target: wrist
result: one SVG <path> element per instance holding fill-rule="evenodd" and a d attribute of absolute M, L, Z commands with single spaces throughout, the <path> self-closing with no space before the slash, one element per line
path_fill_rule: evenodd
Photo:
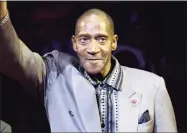
<path fill-rule="evenodd" d="M 6 23 L 9 18 L 9 14 L 7 13 L 4 17 L 0 19 L 0 27 L 4 24 Z"/>

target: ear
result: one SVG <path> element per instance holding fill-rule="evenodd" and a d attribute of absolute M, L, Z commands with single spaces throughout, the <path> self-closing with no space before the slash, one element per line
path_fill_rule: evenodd
<path fill-rule="evenodd" d="M 75 35 L 73 35 L 71 41 L 72 39 L 73 48 L 76 53 L 77 50 L 76 43 L 76 39 Z"/>
<path fill-rule="evenodd" d="M 116 50 L 117 46 L 118 36 L 115 34 L 113 37 L 113 38 L 112 42 L 113 40 L 112 45 L 112 51 Z"/>

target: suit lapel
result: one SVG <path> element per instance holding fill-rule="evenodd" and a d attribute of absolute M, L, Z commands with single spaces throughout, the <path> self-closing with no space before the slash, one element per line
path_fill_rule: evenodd
<path fill-rule="evenodd" d="M 75 80 L 76 81 L 74 85 L 75 94 L 77 105 L 81 118 L 86 130 L 86 132 L 101 132 L 100 120 L 99 115 L 98 107 L 95 92 L 95 88 L 90 84 L 88 80 L 87 80 L 79 73 Z"/>
<path fill-rule="evenodd" d="M 124 78 L 122 84 L 122 90 L 123 91 L 119 92 L 119 132 L 136 132 L 137 130 L 139 114 L 139 108 L 142 95 L 142 94 L 139 93 L 135 91 L 135 87 L 133 83 L 132 82 L 131 77 L 127 77 L 129 76 L 124 74 Z"/>

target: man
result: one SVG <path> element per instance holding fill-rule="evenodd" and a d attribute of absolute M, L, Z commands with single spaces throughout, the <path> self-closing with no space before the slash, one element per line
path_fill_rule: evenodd
<path fill-rule="evenodd" d="M 113 22 L 110 16 L 104 12 L 98 9 L 92 9 L 87 11 L 78 18 L 75 28 L 75 33 L 72 37 L 73 48 L 76 52 L 78 56 L 78 60 L 67 54 L 56 51 L 47 54 L 42 57 L 38 54 L 31 51 L 26 46 L 17 36 L 15 31 L 8 16 L 8 14 L 6 2 L 1 2 L 0 7 L 1 22 L 0 26 L 0 71 L 20 82 L 23 86 L 35 96 L 41 96 L 43 100 L 52 132 L 153 132 L 177 132 L 176 123 L 173 109 L 163 78 L 151 73 L 140 70 L 129 68 L 124 66 L 120 66 L 116 58 L 111 55 L 111 52 L 115 50 L 117 46 L 118 36 L 114 32 L 114 27 Z"/>

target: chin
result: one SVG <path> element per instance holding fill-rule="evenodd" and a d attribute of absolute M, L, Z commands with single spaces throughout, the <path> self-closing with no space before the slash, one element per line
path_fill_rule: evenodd
<path fill-rule="evenodd" d="M 93 75 L 95 75 L 101 73 L 102 69 L 103 71 L 104 65 L 102 64 L 95 64 L 85 63 L 83 66 L 87 73 Z"/>
<path fill-rule="evenodd" d="M 100 73 L 101 71 L 98 69 L 85 69 L 88 74 L 95 75 Z"/>

